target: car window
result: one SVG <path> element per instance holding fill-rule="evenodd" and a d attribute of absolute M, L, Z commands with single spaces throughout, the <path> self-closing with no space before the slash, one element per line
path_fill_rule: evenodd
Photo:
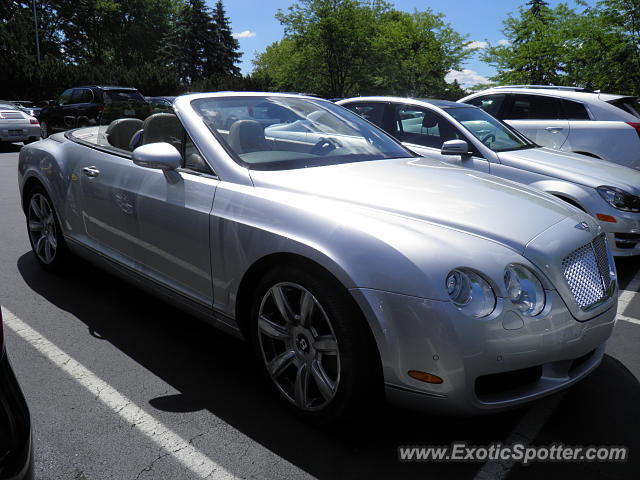
<path fill-rule="evenodd" d="M 564 99 L 560 100 L 562 106 L 563 112 L 563 118 L 570 120 L 590 120 L 590 117 L 586 108 L 583 103 Z"/>
<path fill-rule="evenodd" d="M 491 115 L 495 117 L 500 118 L 499 113 L 502 106 L 506 98 L 506 94 L 495 94 L 491 95 L 486 95 L 473 98 L 464 102 L 465 103 L 473 105 L 482 109 Z"/>
<path fill-rule="evenodd" d="M 93 101 L 93 92 L 89 89 L 74 89 L 70 103 L 74 104 L 85 103 L 89 103 Z"/>
<path fill-rule="evenodd" d="M 132 101 L 145 102 L 145 100 L 141 93 L 137 91 L 133 90 L 105 90 L 105 103 L 124 102 Z"/>
<path fill-rule="evenodd" d="M 396 106 L 396 114 L 395 131 L 394 136 L 401 141 L 423 146 L 440 149 L 445 141 L 460 139 L 465 140 L 465 138 L 452 123 L 437 113 L 431 110 L 409 105 L 402 106 Z"/>
<path fill-rule="evenodd" d="M 383 103 L 365 103 L 360 102 L 356 103 L 351 103 L 343 106 L 371 122 L 382 128 L 383 124 L 384 113 L 386 105 Z"/>
<path fill-rule="evenodd" d="M 485 145 L 493 151 L 498 152 L 517 150 L 529 148 L 533 148 L 537 146 L 518 133 L 512 128 L 499 120 L 493 117 L 481 109 L 473 107 L 464 107 L 449 108 L 446 109 L 447 113 L 457 120 L 460 124 Z"/>
<path fill-rule="evenodd" d="M 317 98 L 269 95 L 251 96 L 215 96 L 192 100 L 191 104 L 215 137 L 223 144 L 237 162 L 252 169 L 274 170 L 309 167 L 340 163 L 410 157 L 414 156 L 384 132 L 346 109 L 328 101 Z"/>
<path fill-rule="evenodd" d="M 190 136 L 185 131 L 183 150 L 183 168 L 206 174 L 213 174 L 213 172 L 198 149 L 193 142 Z"/>
<path fill-rule="evenodd" d="M 59 100 L 59 105 L 65 105 L 71 103 L 71 100 L 73 89 L 68 89 L 61 94 Z"/>
<path fill-rule="evenodd" d="M 559 99 L 541 95 L 528 95 L 514 94 L 511 106 L 504 117 L 504 119 L 511 119 L 515 120 L 519 119 L 542 120 L 549 120 L 562 118 Z"/>
<path fill-rule="evenodd" d="M 635 117 L 640 118 L 640 99 L 633 97 L 624 97 L 608 102 L 610 104 L 615 106 L 620 109 L 635 116 Z"/>

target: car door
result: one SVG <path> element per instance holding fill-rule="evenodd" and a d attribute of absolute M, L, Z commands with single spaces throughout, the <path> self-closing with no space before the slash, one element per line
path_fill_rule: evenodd
<path fill-rule="evenodd" d="M 51 133 L 52 133 L 68 129 L 65 123 L 65 113 L 69 111 L 69 105 L 71 101 L 73 89 L 68 89 L 61 94 L 56 104 L 47 108 L 47 117 L 43 120 L 47 122 Z"/>
<path fill-rule="evenodd" d="M 97 123 L 95 118 L 90 118 L 89 112 L 91 109 L 92 103 L 94 100 L 94 95 L 91 89 L 85 88 L 80 88 L 73 91 L 71 104 L 73 120 L 72 119 L 73 128 L 91 125 Z"/>
<path fill-rule="evenodd" d="M 499 118 L 515 128 L 535 143 L 551 148 L 560 149 L 566 141 L 570 130 L 569 121 L 565 119 L 559 98 L 544 95 L 522 94 L 515 93 L 508 96 L 506 108 L 501 109 Z"/>
<path fill-rule="evenodd" d="M 392 105 L 394 117 L 392 135 L 402 142 L 409 149 L 428 158 L 439 160 L 447 163 L 488 173 L 490 169 L 490 164 L 475 148 L 472 143 L 452 122 L 436 111 L 428 108 L 407 104 L 401 105 Z M 441 150 L 443 143 L 450 140 L 465 140 L 469 146 L 470 156 L 442 155 Z"/>
<path fill-rule="evenodd" d="M 98 252 L 174 291 L 208 306 L 213 303 L 209 237 L 209 217 L 218 180 L 184 132 L 176 117 L 174 131 L 164 130 L 166 139 L 183 152 L 183 165 L 178 170 L 169 172 L 134 165 L 129 152 L 102 143 L 95 148 L 75 143 L 72 162 L 75 166 L 72 176 L 79 185 L 79 192 L 72 192 L 76 210 L 80 210 L 84 230 L 81 241 Z M 80 136 L 85 128 L 74 131 Z M 154 141 L 163 141 L 154 134 Z"/>
<path fill-rule="evenodd" d="M 126 190 L 132 197 L 134 213 L 136 257 L 141 264 L 142 272 L 154 280 L 181 294 L 208 306 L 213 304 L 211 273 L 211 254 L 209 230 L 210 215 L 216 190 L 219 180 L 185 131 L 180 148 L 184 162 L 179 170 L 166 173 L 137 166 L 127 183 L 131 185 Z"/>

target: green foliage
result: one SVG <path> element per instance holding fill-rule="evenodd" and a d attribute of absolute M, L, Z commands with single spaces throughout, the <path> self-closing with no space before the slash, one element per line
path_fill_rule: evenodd
<path fill-rule="evenodd" d="M 38 0 L 37 7 L 41 60 L 39 65 L 36 55 L 32 0 L 2 0 L 0 5 L 0 81 L 2 98 L 26 98 L 36 100 L 53 98 L 69 87 L 85 84 L 116 84 L 136 87 L 148 95 L 168 95 L 192 89 L 191 82 L 203 82 L 209 85 L 233 85 L 242 90 L 251 80 L 241 78 L 236 64 L 240 57 L 237 41 L 232 37 L 222 2 L 218 1 L 212 15 L 202 0 L 78 0 Z"/>
<path fill-rule="evenodd" d="M 329 97 L 340 97 L 361 94 L 387 94 L 421 96 L 461 96 L 462 91 L 457 84 L 447 85 L 443 78 L 450 69 L 459 68 L 461 64 L 473 51 L 463 48 L 468 42 L 443 21 L 443 16 L 429 11 L 407 13 L 391 9 L 388 3 L 377 0 L 302 0 L 289 8 L 287 13 L 279 11 L 276 17 L 285 27 L 285 38 L 269 46 L 254 62 L 253 78 L 274 90 L 309 92 Z"/>
<path fill-rule="evenodd" d="M 586 7 L 585 3 L 577 1 L 578 5 L 585 8 L 579 13 L 565 4 L 560 4 L 551 10 L 544 2 L 536 1 L 529 2 L 530 10 L 521 7 L 517 16 L 509 16 L 504 23 L 504 33 L 511 45 L 492 46 L 484 51 L 482 59 L 496 67 L 498 74 L 491 79 L 500 84 L 547 84 L 583 86 L 613 93 L 640 95 L 640 0 L 602 0 L 593 7 Z"/>

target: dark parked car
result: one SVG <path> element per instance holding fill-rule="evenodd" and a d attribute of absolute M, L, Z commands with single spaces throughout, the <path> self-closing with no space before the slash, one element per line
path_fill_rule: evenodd
<path fill-rule="evenodd" d="M 146 101 L 150 103 L 153 113 L 173 113 L 172 105 L 174 100 L 175 100 L 176 96 L 158 96 L 154 97 L 145 97 Z"/>
<path fill-rule="evenodd" d="M 30 414 L 24 397 L 21 391 L 11 367 L 5 351 L 2 323 L 2 314 L 0 309 L 0 480 L 33 480 L 31 432 Z"/>
<path fill-rule="evenodd" d="M 83 86 L 69 89 L 63 92 L 55 103 L 41 110 L 39 117 L 43 139 L 54 133 L 80 127 L 107 125 L 114 119 L 126 117 L 145 119 L 151 112 L 151 107 L 139 91 L 134 88 L 111 86 Z"/>

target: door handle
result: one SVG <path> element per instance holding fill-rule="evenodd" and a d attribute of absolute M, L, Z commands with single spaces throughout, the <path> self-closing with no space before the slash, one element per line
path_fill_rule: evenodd
<path fill-rule="evenodd" d="M 562 131 L 563 129 L 563 127 L 556 127 L 551 126 L 544 128 L 548 131 L 552 133 L 556 133 Z"/>
<path fill-rule="evenodd" d="M 92 177 L 90 178 L 96 177 L 101 174 L 100 173 L 100 172 L 96 167 L 93 166 L 89 167 L 83 167 L 82 172 L 88 177 Z"/>

